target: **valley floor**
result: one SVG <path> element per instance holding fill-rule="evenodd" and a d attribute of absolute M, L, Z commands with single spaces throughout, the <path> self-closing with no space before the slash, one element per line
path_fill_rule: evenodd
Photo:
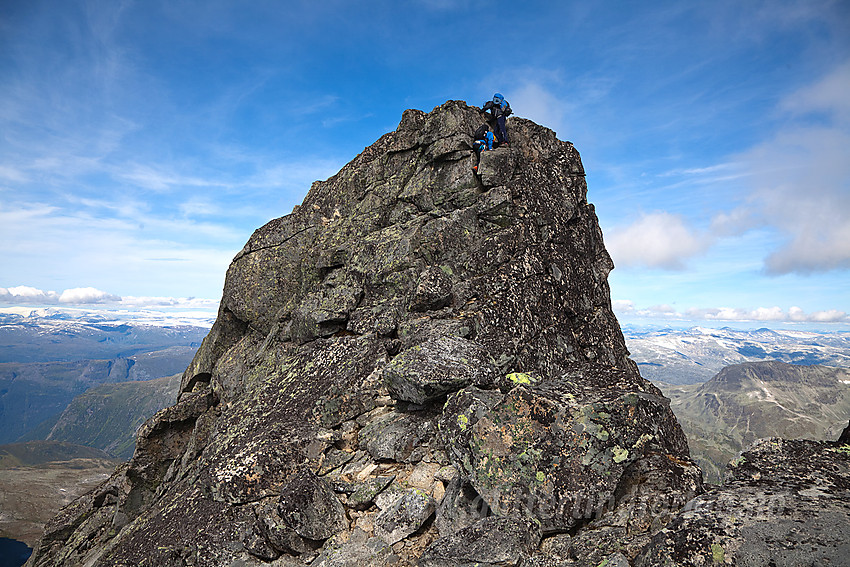
<path fill-rule="evenodd" d="M 100 459 L 75 459 L 70 461 L 52 462 L 37 466 L 5 468 L 0 470 L 0 536 L 25 542 L 30 547 L 34 546 L 41 534 L 45 523 L 57 513 L 59 509 L 93 488 L 107 478 L 114 470 L 116 462 Z"/>

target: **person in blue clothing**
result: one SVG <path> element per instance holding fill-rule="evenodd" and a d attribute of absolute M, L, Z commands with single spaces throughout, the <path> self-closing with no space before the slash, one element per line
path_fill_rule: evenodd
<path fill-rule="evenodd" d="M 487 124 L 482 124 L 475 132 L 473 136 L 473 149 L 477 158 L 476 163 L 473 167 L 473 171 L 477 172 L 481 152 L 494 149 L 495 139 L 495 135 Z"/>
<path fill-rule="evenodd" d="M 495 121 L 495 136 L 500 145 L 508 146 L 509 142 L 506 129 L 506 119 L 512 112 L 509 104 L 505 99 L 503 95 L 499 93 L 495 93 L 492 100 L 486 102 L 481 110 L 485 113 L 490 112 L 490 118 Z"/>
<path fill-rule="evenodd" d="M 473 144 L 473 148 L 479 155 L 481 151 L 488 150 L 492 150 L 495 142 L 495 136 L 487 124 L 482 124 L 476 131 L 473 136 L 474 140 Z"/>

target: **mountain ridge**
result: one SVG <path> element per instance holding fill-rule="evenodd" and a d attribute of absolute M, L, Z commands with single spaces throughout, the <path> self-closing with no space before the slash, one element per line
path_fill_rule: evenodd
<path fill-rule="evenodd" d="M 605 249 L 577 150 L 550 130 L 515 116 L 508 119 L 511 147 L 483 152 L 475 174 L 471 135 L 483 119 L 478 108 L 450 100 L 430 112 L 405 110 L 397 129 L 381 137 L 328 180 L 314 183 L 301 206 L 258 229 L 228 268 L 218 318 L 182 378 L 179 400 L 140 428 L 134 457 L 96 490 L 67 507 L 49 523 L 28 565 L 119 564 L 222 566 L 487 565 L 541 567 L 559 565 L 638 564 L 652 556 L 678 556 L 680 509 L 704 493 L 700 471 L 690 458 L 686 438 L 661 391 L 639 375 L 612 310 L 607 278 L 613 264 Z M 832 457 L 832 444 L 805 449 Z M 835 458 L 846 470 L 849 460 L 838 450 Z"/>
<path fill-rule="evenodd" d="M 736 364 L 725 368 L 706 383 L 682 386 L 658 384 L 671 400 L 671 406 L 689 439 L 692 454 L 710 481 L 719 482 L 725 473 L 726 464 L 738 454 L 760 438 L 777 437 L 823 441 L 838 438 L 850 414 L 850 369 L 793 365 L 777 361 Z"/>
<path fill-rule="evenodd" d="M 828 366 L 850 368 L 850 333 L 841 331 L 833 332 L 813 332 L 784 329 L 778 330 L 765 328 L 753 330 L 746 330 L 729 328 L 713 329 L 702 327 L 693 327 L 686 329 L 648 329 L 626 324 L 624 331 L 631 356 L 638 364 L 644 377 L 652 381 L 674 384 L 688 384 L 704 382 L 710 379 L 725 367 L 735 364 L 774 360 L 791 364 Z"/>

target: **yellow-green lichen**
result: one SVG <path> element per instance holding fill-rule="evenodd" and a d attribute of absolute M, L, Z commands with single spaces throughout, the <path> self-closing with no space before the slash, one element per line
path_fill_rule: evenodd
<path fill-rule="evenodd" d="M 464 414 L 460 414 L 457 418 L 457 423 L 461 430 L 465 431 L 469 421 L 468 417 Z"/>
<path fill-rule="evenodd" d="M 638 439 L 633 446 L 633 448 L 638 449 L 642 448 L 643 445 L 655 438 L 655 436 L 650 434 L 644 433 Z"/>
<path fill-rule="evenodd" d="M 711 545 L 712 559 L 713 563 L 725 563 L 725 552 L 720 544 L 715 543 Z"/>
<path fill-rule="evenodd" d="M 624 461 L 628 458 L 629 454 L 628 450 L 619 446 L 620 445 L 615 445 L 612 450 L 613 454 L 613 461 L 616 463 L 620 463 Z"/>
<path fill-rule="evenodd" d="M 537 471 L 536 476 L 537 481 L 541 483 L 545 482 L 546 476 L 542 471 Z"/>
<path fill-rule="evenodd" d="M 746 461 L 745 457 L 741 456 L 734 459 L 729 463 L 732 468 L 736 468 L 742 464 Z"/>
<path fill-rule="evenodd" d="M 517 384 L 525 384 L 530 385 L 532 382 L 530 374 L 517 372 L 518 373 L 511 373 L 505 376 L 513 382 Z"/>
<path fill-rule="evenodd" d="M 845 444 L 838 447 L 833 448 L 829 449 L 830 451 L 840 453 L 847 455 L 850 455 L 850 444 Z"/>

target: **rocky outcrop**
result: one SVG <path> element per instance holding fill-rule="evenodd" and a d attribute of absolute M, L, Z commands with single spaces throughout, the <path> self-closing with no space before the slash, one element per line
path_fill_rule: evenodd
<path fill-rule="evenodd" d="M 767 438 L 759 441 L 730 463 L 723 486 L 691 501 L 673 522 L 656 534 L 636 562 L 635 566 L 674 565 L 690 566 L 720 564 L 769 566 L 802 565 L 847 565 L 850 549 L 850 445 L 832 442 Z"/>
<path fill-rule="evenodd" d="M 382 137 L 328 181 L 314 183 L 301 207 L 257 230 L 229 268 L 218 319 L 183 377 L 178 405 L 159 413 L 141 429 L 134 458 L 97 491 L 68 508 L 50 524 L 29 565 L 314 565 L 322 567 L 356 565 L 622 565 L 639 559 L 688 502 L 703 492 L 700 471 L 689 458 L 686 440 L 662 393 L 638 375 L 611 309 L 606 276 L 612 268 L 586 188 L 582 163 L 574 146 L 528 120 L 510 118 L 512 146 L 484 153 L 474 174 L 470 138 L 482 118 L 477 109 L 452 100 L 428 113 L 406 110 L 397 130 Z"/>

